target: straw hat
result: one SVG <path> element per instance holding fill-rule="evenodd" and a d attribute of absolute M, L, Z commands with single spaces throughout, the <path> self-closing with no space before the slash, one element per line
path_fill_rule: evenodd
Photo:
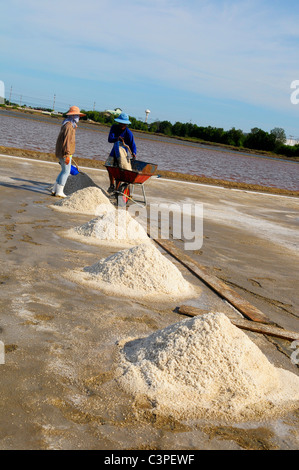
<path fill-rule="evenodd" d="M 82 113 L 81 114 L 79 107 L 75 106 L 71 106 L 69 110 L 66 114 L 69 115 L 79 115 L 80 117 L 85 116 L 87 115 Z"/>

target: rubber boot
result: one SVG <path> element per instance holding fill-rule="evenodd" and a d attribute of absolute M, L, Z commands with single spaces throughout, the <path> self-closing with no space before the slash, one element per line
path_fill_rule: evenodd
<path fill-rule="evenodd" d="M 52 188 L 51 187 L 51 192 L 53 196 L 55 196 L 57 189 L 57 183 L 55 180 L 55 182 Z"/>
<path fill-rule="evenodd" d="M 68 197 L 64 194 L 63 190 L 64 188 L 64 186 L 57 184 L 55 196 L 58 197 L 64 198 Z"/>

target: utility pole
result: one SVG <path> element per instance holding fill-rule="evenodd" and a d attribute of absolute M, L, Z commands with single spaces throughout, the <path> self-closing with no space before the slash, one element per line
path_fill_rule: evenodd
<path fill-rule="evenodd" d="M 22 100 L 22 95 L 20 95 L 20 106 L 21 108 Z"/>
<path fill-rule="evenodd" d="M 56 96 L 54 93 L 53 106 L 53 113 L 55 110 L 55 102 Z"/>
<path fill-rule="evenodd" d="M 11 99 L 12 89 L 12 85 L 10 89 L 9 102 L 9 106 L 11 103 Z"/>
<path fill-rule="evenodd" d="M 93 110 L 94 112 L 95 110 L 95 103 L 94 101 Z"/>

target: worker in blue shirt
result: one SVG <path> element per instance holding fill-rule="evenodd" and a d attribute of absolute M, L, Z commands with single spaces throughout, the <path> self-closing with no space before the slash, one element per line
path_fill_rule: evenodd
<path fill-rule="evenodd" d="M 129 116 L 125 113 L 121 113 L 115 120 L 116 124 L 112 124 L 108 137 L 108 143 L 114 143 L 120 140 L 126 145 L 128 146 L 132 154 L 133 159 L 135 159 L 137 151 L 132 131 L 127 126 L 132 123 L 129 120 Z M 114 182 L 115 182 L 113 177 L 109 172 L 110 186 L 108 190 L 109 193 L 113 192 L 115 188 Z M 113 157 L 114 163 L 117 164 L 115 152 L 115 148 L 113 147 L 110 153 L 109 158 Z"/>

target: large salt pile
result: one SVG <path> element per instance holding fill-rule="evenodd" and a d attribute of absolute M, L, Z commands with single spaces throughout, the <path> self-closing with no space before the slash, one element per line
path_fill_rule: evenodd
<path fill-rule="evenodd" d="M 70 275 L 72 279 L 78 282 L 87 283 L 92 286 L 103 290 L 110 294 L 122 296 L 139 297 L 158 297 L 160 300 L 163 296 L 167 298 L 182 297 L 198 295 L 193 286 L 185 280 L 181 273 L 174 264 L 170 261 L 151 243 L 143 243 L 141 244 L 118 252 L 90 266 L 86 267 L 80 272 L 73 271 Z"/>
<path fill-rule="evenodd" d="M 70 194 L 67 198 L 61 199 L 50 206 L 58 210 L 66 212 L 77 212 L 89 215 L 99 215 L 115 209 L 101 188 L 97 187 L 87 187 Z"/>
<path fill-rule="evenodd" d="M 82 225 L 71 229 L 67 231 L 66 235 L 71 238 L 77 239 L 84 242 L 91 243 L 104 243 L 108 245 L 115 246 L 121 245 L 126 246 L 135 245 L 141 243 L 147 243 L 151 241 L 143 227 L 138 221 L 133 218 L 127 210 L 118 209 L 118 210 L 111 211 L 101 216 L 97 217 Z"/>
<path fill-rule="evenodd" d="M 119 353 L 120 357 L 118 380 L 124 389 L 136 396 L 148 397 L 149 402 L 155 407 L 155 412 L 181 419 L 209 418 L 224 421 L 242 421 L 250 419 L 262 419 L 287 412 L 299 406 L 299 377 L 288 371 L 275 367 L 245 333 L 233 325 L 223 313 L 211 313 L 185 320 L 165 328 L 147 337 L 126 342 Z"/>

